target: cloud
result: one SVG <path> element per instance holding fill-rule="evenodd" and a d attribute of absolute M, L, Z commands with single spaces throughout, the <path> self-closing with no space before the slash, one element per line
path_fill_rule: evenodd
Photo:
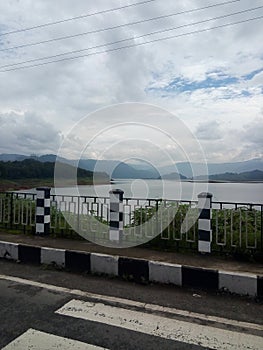
<path fill-rule="evenodd" d="M 263 136 L 262 138 L 263 132 L 263 118 L 260 119 L 257 119 L 253 120 L 248 124 L 245 125 L 241 134 L 241 137 L 246 145 L 255 156 L 256 153 L 257 157 L 263 157 Z"/>
<path fill-rule="evenodd" d="M 239 128 L 230 129 L 223 127 L 222 138 L 221 140 L 216 140 L 213 142 L 209 143 L 209 147 L 207 147 L 207 155 L 209 160 L 220 159 L 224 162 L 225 154 L 230 154 L 233 161 L 246 160 L 256 158 L 263 158 L 263 142 L 262 138 L 263 132 L 263 118 L 255 118 L 257 119 L 252 119 L 250 123 L 243 125 Z"/>
<path fill-rule="evenodd" d="M 262 119 L 262 85 L 263 49 L 261 43 L 261 21 L 252 21 L 247 23 L 169 40 L 165 40 L 128 49 L 95 55 L 30 69 L 0 73 L 0 113 L 1 130 L 0 153 L 9 150 L 15 152 L 38 152 L 55 151 L 59 145 L 61 133 L 65 135 L 75 123 L 94 110 L 113 104 L 129 101 L 148 103 L 162 107 L 175 114 L 201 139 L 208 156 L 219 161 L 246 156 L 250 159 L 254 154 L 253 147 L 248 146 L 255 130 L 246 126 L 250 133 L 244 134 L 243 126 L 248 125 L 250 120 Z M 170 31 L 163 34 L 138 39 L 134 37 L 159 30 L 175 27 L 243 10 L 249 7 L 245 1 L 230 4 L 137 25 L 124 27 L 91 35 L 81 36 L 66 40 L 9 51 L 0 51 L 0 66 L 50 55 L 59 55 L 65 52 L 83 49 L 129 38 L 134 38 L 125 44 L 141 43 L 151 39 L 163 38 L 168 35 L 174 35 L 253 17 L 256 13 L 257 17 L 263 13 L 261 9 L 253 12 Z M 0 49 L 108 27 L 148 18 L 174 13 L 205 6 L 202 1 L 196 1 L 195 5 L 189 0 L 178 2 L 167 0 L 164 4 L 160 1 L 110 13 L 93 16 L 57 25 L 0 37 Z M 0 31 L 5 32 L 118 6 L 114 0 L 90 2 L 88 9 L 86 1 L 82 0 L 75 2 L 65 0 L 63 4 L 49 0 L 42 2 L 32 0 L 18 1 L 0 2 Z M 108 116 L 101 120 L 90 120 L 90 127 L 102 128 L 107 121 Z M 129 146 L 121 148 L 122 157 L 129 154 Z M 262 5 L 261 0 L 254 0 L 253 7 Z M 100 49 L 118 48 L 123 44 L 108 46 Z M 111 144 L 112 140 L 109 136 L 102 144 Z M 166 127 L 172 129 L 173 124 L 166 120 Z M 118 159 L 118 152 L 108 155 Z M 80 53 L 95 53 L 95 49 Z M 123 4 L 129 4 L 129 0 L 123 0 Z"/>
<path fill-rule="evenodd" d="M 214 140 L 212 141 L 218 140 L 222 138 L 222 132 L 220 129 L 220 125 L 218 121 L 207 121 L 209 122 L 200 123 L 198 126 L 195 134 L 198 139 L 201 140 Z"/>
<path fill-rule="evenodd" d="M 21 113 L 13 112 L 0 114 L 0 148 L 2 152 L 9 153 L 15 152 L 24 154 L 37 153 L 41 154 L 46 153 L 56 152 L 60 142 L 60 135 L 59 131 L 55 129 L 53 125 L 47 122 L 40 116 L 30 112 Z"/>

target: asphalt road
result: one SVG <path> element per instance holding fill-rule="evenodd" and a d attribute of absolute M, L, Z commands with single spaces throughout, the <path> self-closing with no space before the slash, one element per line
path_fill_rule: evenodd
<path fill-rule="evenodd" d="M 94 349 L 86 344 L 108 349 L 194 349 L 262 349 L 259 344 L 263 344 L 263 305 L 250 299 L 183 289 L 172 286 L 140 285 L 115 279 L 86 275 L 81 275 L 47 269 L 40 266 L 31 266 L 0 260 L 0 349 L 10 350 L 45 349 Z"/>

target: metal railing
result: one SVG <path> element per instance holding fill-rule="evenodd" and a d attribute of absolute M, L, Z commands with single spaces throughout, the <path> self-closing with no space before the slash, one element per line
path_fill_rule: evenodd
<path fill-rule="evenodd" d="M 236 250 L 243 249 L 254 251 L 259 251 L 263 252 L 263 204 L 249 203 L 218 202 L 212 202 L 213 206 L 212 225 L 213 233 L 214 249 L 221 251 L 223 250 L 236 249 Z"/>
<path fill-rule="evenodd" d="M 196 250 L 198 238 L 198 214 L 197 201 L 191 201 L 133 198 L 124 198 L 123 203 L 125 235 L 143 235 L 151 240 L 148 245 L 171 249 L 179 248 Z M 248 250 L 252 252 L 263 252 L 263 204 L 223 202 L 212 202 L 212 251 L 224 252 L 224 253 L 242 250 Z M 74 222 L 77 227 L 84 231 L 88 231 L 95 237 L 98 233 L 98 226 L 95 222 L 103 223 L 102 239 L 108 236 L 109 214 L 109 197 L 78 196 L 66 195 L 51 195 L 51 234 L 62 237 L 81 238 L 75 231 L 69 223 Z M 0 193 L 0 231 L 11 230 L 27 233 L 35 233 L 35 193 L 11 192 Z M 142 224 L 151 221 L 147 231 Z M 159 234 L 155 238 L 153 227 L 158 229 Z M 91 221 L 84 219 L 90 216 L 96 219 Z M 160 211 L 159 216 L 155 214 Z"/>

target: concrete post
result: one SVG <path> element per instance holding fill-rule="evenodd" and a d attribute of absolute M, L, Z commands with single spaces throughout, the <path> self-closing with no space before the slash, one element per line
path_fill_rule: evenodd
<path fill-rule="evenodd" d="M 198 251 L 202 253 L 211 253 L 212 231 L 211 221 L 212 217 L 212 196 L 214 196 L 210 193 L 203 192 L 198 195 L 199 220 L 198 218 Z"/>
<path fill-rule="evenodd" d="M 50 188 L 44 187 L 40 187 L 35 190 L 37 190 L 36 201 L 36 234 L 39 235 L 48 235 L 50 232 Z"/>
<path fill-rule="evenodd" d="M 123 219 L 123 196 L 124 192 L 120 189 L 116 189 L 109 192 L 110 194 L 110 220 L 109 237 L 110 241 L 122 242 L 124 224 Z"/>

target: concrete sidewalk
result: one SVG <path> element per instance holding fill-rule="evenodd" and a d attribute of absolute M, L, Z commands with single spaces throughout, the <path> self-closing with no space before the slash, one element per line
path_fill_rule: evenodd
<path fill-rule="evenodd" d="M 60 267 L 71 271 L 100 274 L 119 277 L 141 283 L 154 282 L 207 290 L 228 292 L 240 295 L 244 295 L 263 299 L 263 264 L 257 263 L 239 262 L 227 257 L 219 257 L 204 255 L 157 251 L 138 247 L 122 249 L 109 248 L 96 245 L 87 241 L 81 241 L 57 238 L 8 234 L 0 232 L 0 257 L 24 263 L 42 264 Z"/>

